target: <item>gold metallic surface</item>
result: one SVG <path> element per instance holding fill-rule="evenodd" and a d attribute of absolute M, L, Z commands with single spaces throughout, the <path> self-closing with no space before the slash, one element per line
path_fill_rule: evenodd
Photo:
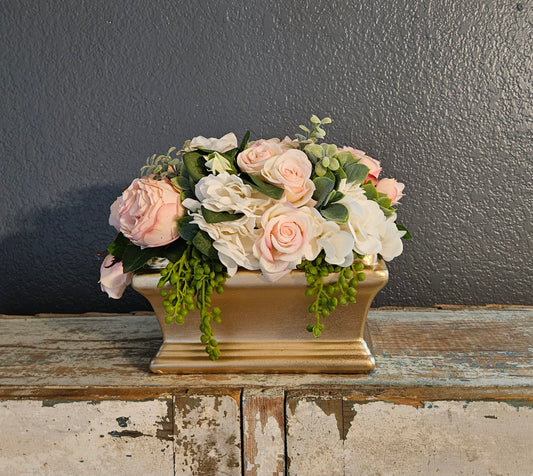
<path fill-rule="evenodd" d="M 200 340 L 200 320 L 198 311 L 190 313 L 183 324 L 166 324 L 164 311 L 157 283 L 160 277 L 158 273 L 138 274 L 133 277 L 133 287 L 149 300 L 156 313 L 163 335 L 163 344 L 149 366 L 154 373 L 218 373 L 234 372 L 311 373 L 368 373 L 374 369 L 375 362 L 370 350 L 371 343 L 366 327 L 366 316 L 375 295 L 388 282 L 388 272 L 383 260 L 374 265 L 365 267 L 366 280 L 358 284 L 357 303 L 339 307 L 328 318 L 322 318 L 325 327 L 320 338 L 315 338 L 305 327 L 315 319 L 307 310 L 312 300 L 304 295 L 306 280 L 303 272 L 296 271 L 274 283 L 267 283 L 259 272 L 243 270 L 227 280 L 223 295 L 213 295 L 213 305 L 222 308 L 221 324 L 211 323 L 221 351 L 218 361 L 210 361 Z"/>

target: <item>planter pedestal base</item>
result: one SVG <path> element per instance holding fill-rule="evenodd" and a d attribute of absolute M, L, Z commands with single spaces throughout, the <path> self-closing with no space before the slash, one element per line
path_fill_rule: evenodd
<path fill-rule="evenodd" d="M 152 372 L 159 373 L 319 373 L 368 373 L 374 369 L 375 361 L 365 341 L 328 341 L 321 338 L 315 342 L 281 341 L 243 342 L 220 342 L 221 357 L 215 361 L 211 361 L 207 358 L 204 345 L 200 343 L 163 343 L 158 353 L 151 362 L 150 368 Z"/>

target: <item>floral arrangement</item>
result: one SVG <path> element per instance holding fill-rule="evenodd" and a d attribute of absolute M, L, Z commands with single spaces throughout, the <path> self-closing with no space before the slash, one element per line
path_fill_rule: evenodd
<path fill-rule="evenodd" d="M 404 185 L 391 178 L 380 178 L 381 164 L 358 149 L 320 142 L 325 136 L 323 125 L 331 123 L 331 119 L 312 116 L 310 127 L 300 126 L 303 131 L 294 138 L 249 140 L 249 131 L 239 144 L 235 135 L 230 133 L 219 139 L 200 136 L 186 142 L 181 150 L 172 147 L 167 154 L 149 158 L 141 173 L 111 206 L 109 222 L 118 232 L 101 267 L 101 288 L 112 298 L 120 298 L 133 275 L 154 258 L 164 258 L 169 262 L 161 272 L 159 284 L 168 323 L 182 323 L 190 311 L 199 309 L 201 339 L 211 360 L 217 359 L 220 352 L 210 323 L 221 321 L 221 309 L 211 306 L 211 295 L 223 292 L 225 280 L 239 269 L 260 270 L 266 280 L 274 281 L 296 269 L 304 270 L 307 280 L 306 295 L 313 299 L 308 309 L 315 319 L 306 329 L 319 338 L 324 327 L 321 318 L 329 315 L 337 306 L 355 302 L 357 282 L 365 280 L 363 257 L 371 254 L 389 261 L 402 253 L 402 239 L 411 237 L 405 228 L 396 224 L 396 206 L 403 195 Z M 336 272 L 337 280 L 326 285 L 324 277 Z"/>

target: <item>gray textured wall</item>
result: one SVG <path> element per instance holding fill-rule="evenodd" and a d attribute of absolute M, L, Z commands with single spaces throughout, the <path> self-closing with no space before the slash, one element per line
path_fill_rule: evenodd
<path fill-rule="evenodd" d="M 390 264 L 392 279 L 375 303 L 381 305 L 431 306 L 437 303 L 476 305 L 491 303 L 532 304 L 531 212 L 532 140 L 532 4 L 525 0 L 504 0 L 277 1 L 45 1 L 4 0 L 0 3 L 2 47 L 2 169 L 0 193 L 0 313 L 22 314 L 45 312 L 127 311 L 149 307 L 131 289 L 120 302 L 112 301 L 98 290 L 99 260 L 94 256 L 112 240 L 115 232 L 107 225 L 108 205 L 135 176 L 146 157 L 197 135 L 219 136 L 231 130 L 241 137 L 248 127 L 255 138 L 291 134 L 313 113 L 334 118 L 327 140 L 356 146 L 382 161 L 385 176 L 393 176 L 408 184 L 399 217 L 416 238 L 406 244 L 404 254 Z"/>

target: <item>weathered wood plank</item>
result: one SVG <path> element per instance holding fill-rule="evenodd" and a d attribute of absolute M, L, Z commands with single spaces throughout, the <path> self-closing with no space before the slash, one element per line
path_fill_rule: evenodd
<path fill-rule="evenodd" d="M 287 465 L 288 474 L 302 476 L 314 476 L 319 475 L 340 476 L 344 475 L 344 459 L 342 435 L 343 430 L 342 407 L 342 397 L 331 395 L 301 397 L 288 395 L 286 401 Z"/>
<path fill-rule="evenodd" d="M 104 398 L 111 393 L 118 399 L 122 388 L 127 398 L 152 398 L 158 391 L 171 393 L 185 389 L 210 386 L 230 388 L 253 387 L 277 387 L 288 388 L 321 386 L 336 387 L 372 386 L 424 388 L 428 386 L 453 387 L 531 387 L 533 380 L 533 309 L 473 309 L 469 310 L 378 310 L 369 312 L 369 322 L 376 350 L 377 370 L 369 375 L 185 375 L 178 379 L 172 375 L 153 375 L 148 370 L 149 361 L 159 347 L 162 338 L 154 315 L 19 318 L 0 319 L 0 398 L 37 397 L 48 388 L 64 389 L 66 397 L 77 392 L 80 398 L 99 398 L 93 390 L 99 387 Z"/>
<path fill-rule="evenodd" d="M 211 475 L 232 476 L 241 475 L 241 448 L 240 413 L 240 392 L 226 395 L 184 395 L 175 397 L 175 475 L 190 475 L 207 476 Z"/>
<path fill-rule="evenodd" d="M 530 401 L 489 402 L 485 401 L 437 401 L 421 403 L 414 401 L 406 401 L 402 403 L 378 402 L 361 403 L 338 395 L 318 394 L 304 396 L 301 391 L 287 395 L 287 442 L 288 472 L 292 475 L 353 475 L 382 476 L 386 475 L 405 476 L 423 474 L 428 476 L 447 475 L 532 475 L 533 464 L 533 408 Z"/>
<path fill-rule="evenodd" d="M 242 398 L 243 433 L 243 448 L 244 474 L 250 476 L 277 475 L 281 476 L 285 474 L 285 434 L 284 411 L 284 392 L 280 389 L 265 389 L 261 390 L 244 390 Z"/>
<path fill-rule="evenodd" d="M 71 476 L 126 475 L 138 474 L 149 475 L 173 475 L 172 401 L 166 399 L 139 402 L 117 401 L 68 402 L 51 400 L 39 401 L 0 401 L 0 476 L 29 475 Z"/>
<path fill-rule="evenodd" d="M 422 474 L 426 476 L 455 475 L 483 476 L 489 474 L 507 476 L 532 475 L 533 468 L 533 407 L 495 402 L 439 401 L 428 403 L 421 407 L 378 402 L 359 404 L 345 401 L 345 413 L 350 415 L 345 427 L 344 452 L 345 475 L 362 475 L 373 476 L 384 475 L 407 476 Z"/>

